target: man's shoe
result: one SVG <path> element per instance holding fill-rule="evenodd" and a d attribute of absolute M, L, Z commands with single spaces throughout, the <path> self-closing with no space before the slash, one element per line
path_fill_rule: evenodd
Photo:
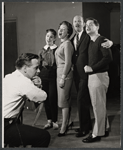
<path fill-rule="evenodd" d="M 101 136 L 102 137 L 108 137 L 109 135 L 109 131 L 105 131 L 105 135 Z"/>
<path fill-rule="evenodd" d="M 91 133 L 88 137 L 82 140 L 84 143 L 89 143 L 96 142 L 101 140 L 101 137 L 99 136 L 97 136 L 93 138 Z"/>
<path fill-rule="evenodd" d="M 52 128 L 53 127 L 53 123 L 52 122 L 48 122 L 44 127 L 43 129 L 47 129 L 45 130 Z"/>
<path fill-rule="evenodd" d="M 76 128 L 78 129 L 75 129 L 75 132 L 80 132 L 80 128 Z"/>
<path fill-rule="evenodd" d="M 59 126 L 57 122 L 54 123 L 53 121 L 53 129 L 56 130 L 60 127 Z"/>
<path fill-rule="evenodd" d="M 90 131 L 87 131 L 83 132 L 78 132 L 76 135 L 76 137 L 81 137 L 86 136 L 89 132 Z"/>

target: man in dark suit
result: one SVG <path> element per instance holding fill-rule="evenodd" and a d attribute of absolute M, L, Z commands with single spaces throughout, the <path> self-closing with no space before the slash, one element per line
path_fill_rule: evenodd
<path fill-rule="evenodd" d="M 75 16 L 73 20 L 73 26 L 75 30 L 76 34 L 74 36 L 71 40 L 74 46 L 75 50 L 73 55 L 74 73 L 74 80 L 77 91 L 77 103 L 79 119 L 79 124 L 80 128 L 75 130 L 75 131 L 79 132 L 76 135 L 76 137 L 80 137 L 84 136 L 89 133 L 89 132 L 92 128 L 91 124 L 90 109 L 90 101 L 88 87 L 87 85 L 88 81 L 88 77 L 86 73 L 84 71 L 84 66 L 87 64 L 88 60 L 88 46 L 90 41 L 90 37 L 88 36 L 84 30 L 84 21 L 82 17 L 80 16 Z"/>
<path fill-rule="evenodd" d="M 77 132 L 76 137 L 82 137 L 88 134 L 91 129 L 92 131 L 92 127 L 90 113 L 90 104 L 91 104 L 89 95 L 88 86 L 88 76 L 85 72 L 84 70 L 84 66 L 88 64 L 88 47 L 90 42 L 90 38 L 87 34 L 84 29 L 84 26 L 85 24 L 83 19 L 82 16 L 75 16 L 73 19 L 73 26 L 75 30 L 76 33 L 71 40 L 72 44 L 73 43 L 75 50 L 73 55 L 74 73 L 74 80 L 77 91 L 77 103 L 79 119 L 79 126 L 81 127 L 75 130 Z M 104 47 L 109 47 L 112 45 L 112 41 L 110 41 L 109 40 L 103 44 Z"/>

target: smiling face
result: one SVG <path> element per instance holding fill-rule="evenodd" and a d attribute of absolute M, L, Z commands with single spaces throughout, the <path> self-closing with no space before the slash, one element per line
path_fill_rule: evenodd
<path fill-rule="evenodd" d="M 97 24 L 96 26 L 93 20 L 88 20 L 86 23 L 86 30 L 87 34 L 91 35 L 97 33 L 97 32 L 99 28 L 99 26 Z"/>
<path fill-rule="evenodd" d="M 73 19 L 73 26 L 76 32 L 81 32 L 83 29 L 84 25 L 85 25 L 82 17 L 80 16 L 75 16 Z"/>
<path fill-rule="evenodd" d="M 61 24 L 58 30 L 58 37 L 61 39 L 63 39 L 67 38 L 68 34 L 68 30 L 66 25 L 65 24 Z"/>
<path fill-rule="evenodd" d="M 46 33 L 45 40 L 47 45 L 53 45 L 55 40 L 56 40 L 55 37 L 51 31 L 50 31 Z"/>

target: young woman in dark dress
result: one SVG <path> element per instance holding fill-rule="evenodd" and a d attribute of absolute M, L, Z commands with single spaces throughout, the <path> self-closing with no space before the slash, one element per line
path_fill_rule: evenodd
<path fill-rule="evenodd" d="M 57 48 L 57 45 L 55 43 L 57 33 L 56 32 L 54 29 L 50 29 L 46 30 L 46 35 L 45 39 L 46 41 L 46 45 L 40 50 L 39 54 L 41 62 L 40 69 L 40 75 L 42 82 L 42 89 L 46 92 L 48 96 L 45 102 L 44 103 L 46 114 L 48 122 L 47 123 L 44 127 L 44 129 L 48 129 L 53 127 L 53 129 L 58 129 L 58 124 L 57 120 L 58 114 L 57 97 L 56 74 L 56 66 L 55 57 L 54 55 Z"/>

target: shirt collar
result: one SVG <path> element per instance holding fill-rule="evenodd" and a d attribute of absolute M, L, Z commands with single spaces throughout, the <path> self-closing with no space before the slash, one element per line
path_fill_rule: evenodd
<path fill-rule="evenodd" d="M 24 76 L 23 72 L 22 74 L 17 68 L 13 73 L 14 73 L 18 76 L 21 76 L 26 78 L 28 77 Z"/>
<path fill-rule="evenodd" d="M 18 76 L 24 77 L 25 78 L 29 80 L 32 80 L 27 77 L 17 69 L 13 72 L 13 73 L 17 75 Z"/>
<path fill-rule="evenodd" d="M 17 69 L 12 73 L 14 73 L 18 75 L 25 76 Z"/>
<path fill-rule="evenodd" d="M 45 49 L 47 50 L 48 47 L 50 47 L 50 49 L 54 49 L 58 46 L 55 44 L 51 45 L 53 46 L 45 45 L 44 48 Z"/>
<path fill-rule="evenodd" d="M 79 40 L 81 36 L 83 32 L 83 31 L 75 33 L 79 35 Z"/>

